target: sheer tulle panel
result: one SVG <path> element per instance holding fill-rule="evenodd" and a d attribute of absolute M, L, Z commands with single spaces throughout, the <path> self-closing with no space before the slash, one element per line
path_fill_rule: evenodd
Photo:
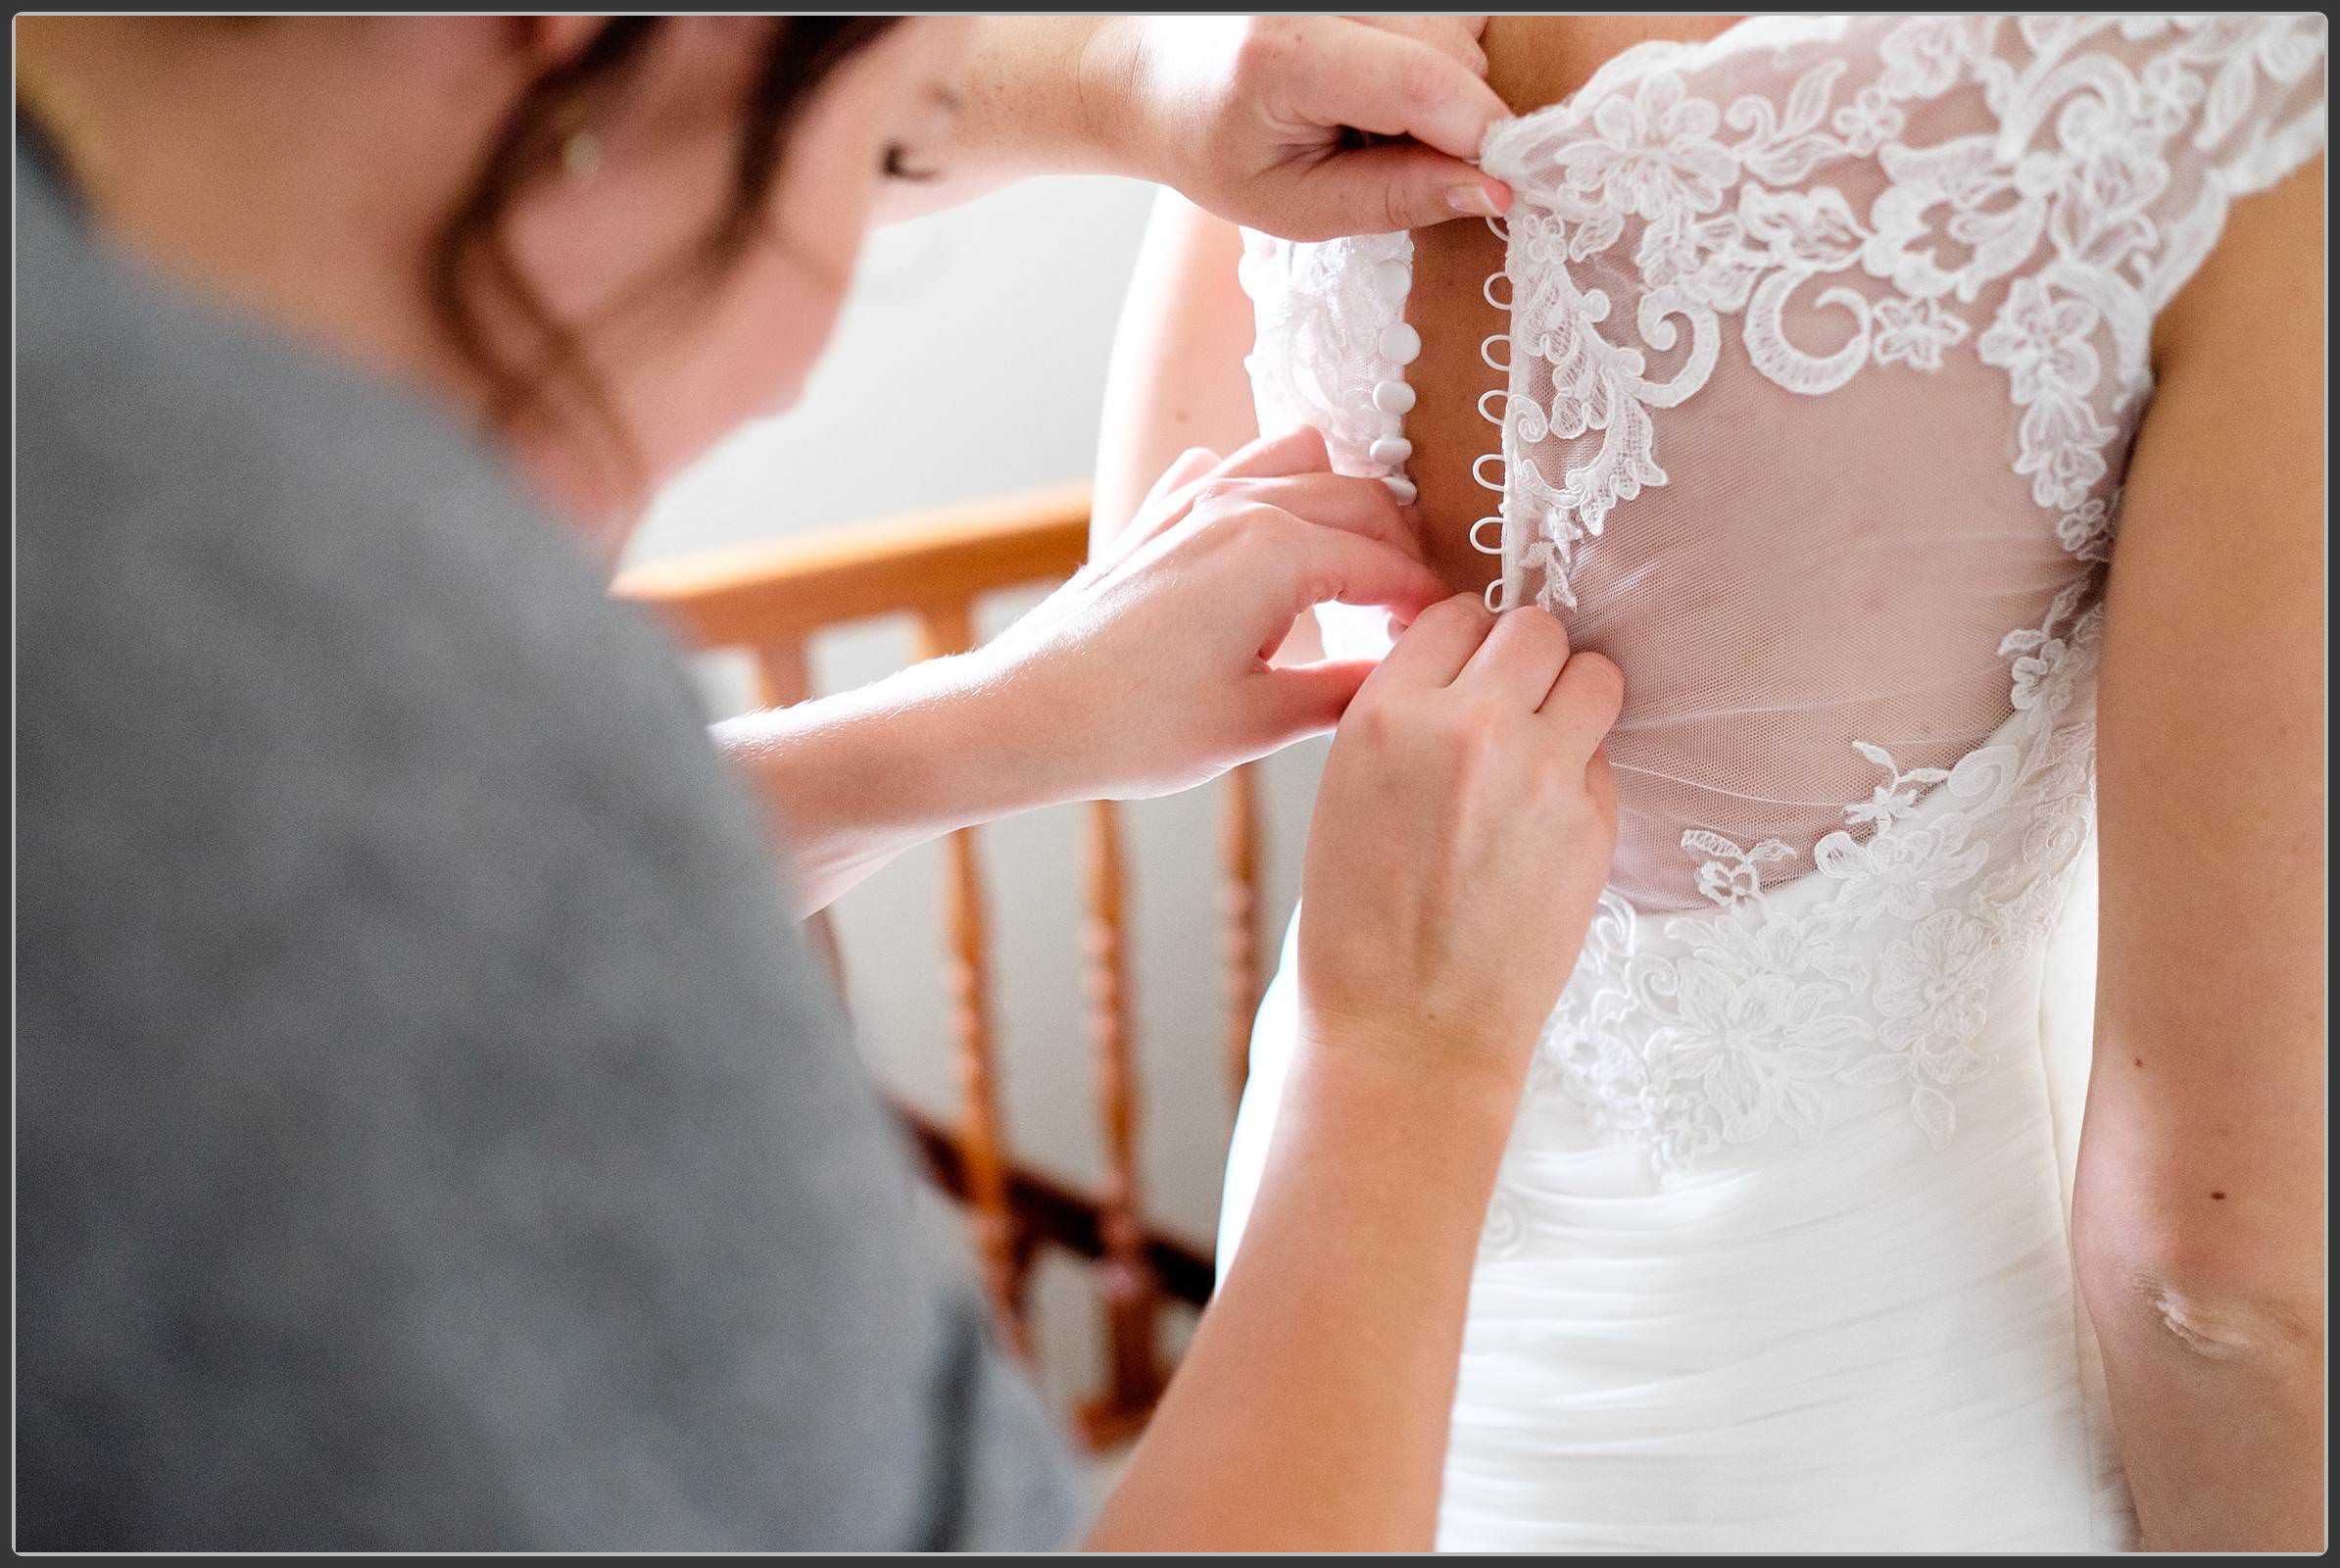
<path fill-rule="evenodd" d="M 1628 700 L 1612 744 L 1625 820 L 1616 891 L 1651 911 L 1724 905 L 1811 872 L 1822 840 L 1866 844 L 2031 700 L 2082 622 L 2112 549 L 2126 451 L 2149 394 L 2153 317 L 2209 254 L 2229 203 L 2294 170 L 2323 144 L 2322 18 L 1954 16 L 1755 19 L 1703 45 L 1644 44 L 1616 57 L 1567 101 L 1495 127 L 1482 160 L 1517 196 L 1500 249 L 1445 231 L 1297 247 L 1259 242 L 1245 266 L 1261 315 L 1253 369 L 1264 429 L 1317 423 L 1343 465 L 1365 464 L 1394 339 L 1405 345 L 1408 465 L 1434 563 L 1459 585 L 1484 582 L 1491 489 L 1507 602 L 1542 604 L 1626 669 Z M 1501 272 L 1487 296 L 1456 265 L 1473 244 Z M 1499 435 L 1478 420 L 1491 336 Z"/>
<path fill-rule="evenodd" d="M 1811 867 L 1811 850 L 1884 779 L 1859 743 L 1885 749 L 1902 769 L 1946 767 L 1986 739 L 2011 713 L 2009 664 L 2000 647 L 2010 629 L 2039 624 L 2059 591 L 2093 567 L 2071 557 L 2008 460 L 2016 419 L 2000 387 L 1966 385 L 1999 375 L 1979 366 L 1874 376 L 1858 398 L 1804 399 L 1753 374 L 1718 373 L 1691 406 L 1666 413 L 1659 452 L 1669 481 L 1617 506 L 1576 555 L 1572 605 L 1557 604 L 1577 646 L 1606 653 L 1628 672 L 1629 700 L 1609 745 L 1620 782 L 1621 843 L 1613 885 L 1638 907 L 1663 910 L 1701 904 L 1696 872 L 1709 857 L 1683 847 L 1690 833 L 1716 833 L 1743 848 L 1775 840 L 1793 852 L 1768 868 L 1783 880 Z M 1598 432 L 1531 449 L 1550 473 L 1597 461 Z M 1828 312 L 1813 312 L 1807 342 L 1827 346 Z"/>

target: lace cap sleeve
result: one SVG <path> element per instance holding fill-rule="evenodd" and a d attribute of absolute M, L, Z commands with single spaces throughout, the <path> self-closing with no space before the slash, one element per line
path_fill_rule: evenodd
<path fill-rule="evenodd" d="M 2328 23 L 2320 14 L 2197 18 L 2190 32 L 2182 22 L 2140 17 L 2124 26 L 2167 25 L 2175 36 L 2170 49 L 2148 63 L 2140 76 L 2148 92 L 2159 90 L 2193 103 L 2194 147 L 2204 152 L 2229 195 L 2246 195 L 2276 183 L 2324 150 L 2326 110 L 2325 66 Z"/>

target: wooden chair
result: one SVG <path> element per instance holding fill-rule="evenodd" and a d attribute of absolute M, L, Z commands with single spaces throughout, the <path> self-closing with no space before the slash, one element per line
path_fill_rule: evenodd
<path fill-rule="evenodd" d="M 1146 1223 L 1138 1179 L 1139 1104 L 1129 1017 L 1120 810 L 1112 802 L 1088 807 L 1085 950 L 1090 1044 L 1095 1055 L 1106 1172 L 1101 1188 L 1084 1191 L 1026 1165 L 1007 1146 L 999 1110 L 999 1072 L 991 1018 L 984 886 L 975 831 L 948 840 L 943 890 L 960 1109 L 948 1124 L 896 1102 L 937 1183 L 968 1208 L 983 1276 L 1008 1344 L 1029 1354 L 1026 1287 L 1039 1248 L 1053 1245 L 1094 1262 L 1109 1358 L 1106 1387 L 1075 1412 L 1080 1433 L 1096 1448 L 1132 1437 L 1152 1409 L 1165 1378 L 1155 1328 L 1165 1298 L 1201 1305 L 1213 1284 L 1210 1256 Z M 1090 503 L 1084 486 L 833 529 L 640 567 L 622 576 L 616 592 L 666 612 L 701 649 L 747 651 L 757 672 L 760 702 L 784 706 L 812 696 L 806 645 L 815 634 L 855 621 L 905 613 L 916 619 L 920 657 L 943 657 L 974 646 L 974 609 L 987 594 L 1064 579 L 1086 560 Z M 1226 1052 L 1235 1088 L 1241 1092 L 1260 976 L 1257 784 L 1248 768 L 1224 780 L 1221 857 Z M 843 975 L 834 937 L 822 921 L 817 932 Z"/>

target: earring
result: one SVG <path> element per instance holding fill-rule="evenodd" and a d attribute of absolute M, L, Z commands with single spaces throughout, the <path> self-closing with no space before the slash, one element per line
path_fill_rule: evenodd
<path fill-rule="evenodd" d="M 603 155 L 602 142 L 592 129 L 580 128 L 568 134 L 562 144 L 561 157 L 563 168 L 570 180 L 579 184 L 591 182 L 599 172 Z"/>
<path fill-rule="evenodd" d="M 577 97 L 562 106 L 556 124 L 561 135 L 560 160 L 566 176 L 574 183 L 589 183 L 599 172 L 603 159 L 602 137 L 591 126 L 592 106 L 584 97 Z"/>

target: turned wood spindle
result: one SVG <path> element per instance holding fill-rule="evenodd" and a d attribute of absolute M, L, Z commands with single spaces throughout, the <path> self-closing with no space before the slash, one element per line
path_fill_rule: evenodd
<path fill-rule="evenodd" d="M 753 652 L 758 706 L 769 708 L 789 707 L 808 699 L 811 693 L 809 666 L 806 647 L 801 640 L 760 646 Z"/>
<path fill-rule="evenodd" d="M 1223 949 L 1227 990 L 1226 1049 L 1235 1093 L 1239 1099 L 1247 1081 L 1250 1037 L 1261 989 L 1258 817 L 1256 763 L 1232 770 L 1225 778 L 1221 836 Z"/>
<path fill-rule="evenodd" d="M 1163 1379 L 1155 1339 L 1160 1288 L 1146 1254 L 1146 1237 L 1139 1212 L 1138 1088 L 1131 1031 L 1124 918 L 1123 859 L 1116 807 L 1102 800 L 1088 806 L 1088 905 L 1085 934 L 1090 1031 L 1094 1048 L 1105 1171 L 1098 1201 L 1101 1253 L 1097 1275 L 1109 1348 L 1106 1392 L 1081 1408 L 1084 1435 L 1094 1446 L 1108 1446 L 1136 1434 L 1160 1394 Z"/>
<path fill-rule="evenodd" d="M 972 829 L 953 833 L 945 841 L 945 898 L 950 949 L 948 973 L 962 1108 L 962 1139 L 966 1187 L 980 1267 L 1005 1338 L 1019 1354 L 1030 1355 L 1030 1339 L 1022 1307 L 1022 1279 L 1006 1177 L 1006 1160 L 990 1016 L 982 883 Z M 920 658 L 933 659 L 964 652 L 974 645 L 970 606 L 963 602 L 925 610 L 919 615 Z"/>

